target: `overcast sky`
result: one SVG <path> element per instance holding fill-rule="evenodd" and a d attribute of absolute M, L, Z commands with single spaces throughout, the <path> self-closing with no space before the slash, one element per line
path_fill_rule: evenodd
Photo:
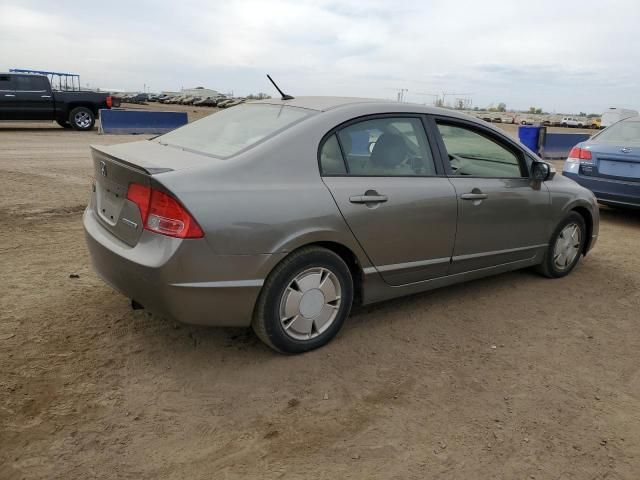
<path fill-rule="evenodd" d="M 0 0 L 0 71 L 16 67 L 81 73 L 83 85 L 141 91 L 145 83 L 152 91 L 178 90 L 182 87 L 203 86 L 240 95 L 261 91 L 275 95 L 264 74 L 270 73 L 287 93 L 298 95 L 339 95 L 395 98 L 397 89 L 407 88 L 406 100 L 432 104 L 434 92 L 449 92 L 472 98 L 474 106 L 505 102 L 509 108 L 541 107 L 552 112 L 600 112 L 609 106 L 640 107 L 640 34 L 640 2 L 636 0 L 539 0 L 532 2 L 507 0 L 337 1 L 329 0 L 235 1 L 231 0 L 181 1 L 70 1 Z"/>

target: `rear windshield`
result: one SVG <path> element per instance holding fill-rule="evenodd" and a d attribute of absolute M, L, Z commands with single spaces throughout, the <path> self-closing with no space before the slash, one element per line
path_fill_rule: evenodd
<path fill-rule="evenodd" d="M 313 113 L 313 111 L 294 107 L 262 104 L 247 104 L 236 106 L 194 122 L 156 138 L 155 141 L 165 145 L 171 145 L 212 155 L 217 157 L 226 158 L 254 145 L 267 137 L 282 131 Z"/>
<path fill-rule="evenodd" d="M 640 145 L 640 120 L 634 120 L 624 120 L 609 127 L 604 130 L 592 139 L 592 142 L 619 145 Z"/>

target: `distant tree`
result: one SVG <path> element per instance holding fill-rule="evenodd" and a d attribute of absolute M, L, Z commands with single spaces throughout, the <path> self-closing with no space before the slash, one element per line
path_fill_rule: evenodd
<path fill-rule="evenodd" d="M 505 103 L 502 102 L 498 104 L 497 109 L 498 112 L 506 112 L 506 108 L 507 108 Z"/>
<path fill-rule="evenodd" d="M 271 96 L 265 93 L 259 92 L 261 93 L 255 94 L 250 94 L 246 96 L 247 99 L 254 100 L 258 100 L 269 99 L 272 97 Z"/>
<path fill-rule="evenodd" d="M 585 116 L 587 115 L 586 112 L 581 112 L 580 111 L 579 116 Z"/>

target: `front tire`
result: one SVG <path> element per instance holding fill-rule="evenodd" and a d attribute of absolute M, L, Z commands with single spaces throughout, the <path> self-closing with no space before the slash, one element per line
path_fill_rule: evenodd
<path fill-rule="evenodd" d="M 293 253 L 282 261 L 267 278 L 257 303 L 252 323 L 252 327 L 258 337 L 265 343 L 279 352 L 291 354 L 300 353 L 318 348 L 326 344 L 337 334 L 349 313 L 353 300 L 353 281 L 349 268 L 341 257 L 329 250 L 321 247 L 305 247 Z"/>
<path fill-rule="evenodd" d="M 553 234 L 542 263 L 538 267 L 538 271 L 545 276 L 549 278 L 560 278 L 569 274 L 575 267 L 579 261 L 586 241 L 586 226 L 584 218 L 579 214 L 575 212 L 571 212 L 556 228 Z"/>
<path fill-rule="evenodd" d="M 77 107 L 70 111 L 69 118 L 69 122 L 72 128 L 79 131 L 87 131 L 93 129 L 95 122 L 95 116 L 93 112 L 89 108 L 83 107 Z"/>

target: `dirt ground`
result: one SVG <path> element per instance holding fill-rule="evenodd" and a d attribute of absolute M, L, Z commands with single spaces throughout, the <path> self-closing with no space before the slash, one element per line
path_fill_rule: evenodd
<path fill-rule="evenodd" d="M 82 232 L 81 214 L 89 195 L 91 172 L 88 145 L 120 143 L 144 138 L 72 132 L 48 123 L 0 125 L 0 442 L 0 479 L 233 479 L 237 478 L 406 479 L 637 479 L 640 471 L 640 242 L 640 213 L 604 209 L 598 246 L 567 279 L 549 280 L 525 270 L 363 308 L 353 314 L 338 337 L 323 349 L 291 358 L 272 353 L 249 330 L 190 327 L 131 309 L 127 299 L 108 288 L 91 270 Z"/>

